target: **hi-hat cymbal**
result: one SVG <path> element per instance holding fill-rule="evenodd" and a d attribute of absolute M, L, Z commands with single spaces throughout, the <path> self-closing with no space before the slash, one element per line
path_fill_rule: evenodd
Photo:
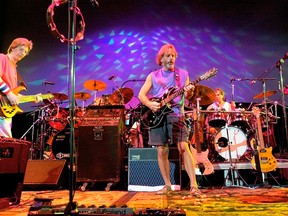
<path fill-rule="evenodd" d="M 54 99 L 59 100 L 61 101 L 66 100 L 68 99 L 68 95 L 61 93 L 52 93 L 52 94 L 54 97 Z"/>
<path fill-rule="evenodd" d="M 273 95 L 277 93 L 277 91 L 275 90 L 269 90 L 271 91 L 266 91 L 265 93 L 266 97 L 272 96 Z M 264 98 L 264 93 L 262 92 L 258 94 L 253 97 L 253 99 L 259 99 Z"/>
<path fill-rule="evenodd" d="M 200 98 L 201 100 L 199 102 L 200 105 L 203 106 L 209 105 L 213 103 L 216 97 L 216 95 L 214 91 L 209 87 L 202 85 L 195 85 L 194 95 L 189 99 L 188 99 L 191 103 L 196 104 L 197 104 L 197 98 Z"/>
<path fill-rule="evenodd" d="M 94 91 L 101 91 L 105 89 L 106 89 L 106 85 L 103 81 L 95 80 L 86 80 L 88 81 L 84 82 L 84 87 L 89 90 Z"/>
<path fill-rule="evenodd" d="M 126 104 L 131 100 L 134 95 L 133 89 L 125 87 L 120 89 L 119 89 L 113 92 L 112 94 L 108 96 L 109 103 L 113 105 L 119 105 Z"/>
<path fill-rule="evenodd" d="M 91 96 L 89 93 L 83 92 L 78 92 L 74 94 L 74 96 L 76 99 L 85 100 L 89 99 Z"/>

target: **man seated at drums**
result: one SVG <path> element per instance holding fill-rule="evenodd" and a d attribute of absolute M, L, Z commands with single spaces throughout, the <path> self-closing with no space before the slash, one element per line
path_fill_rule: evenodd
<path fill-rule="evenodd" d="M 206 123 L 206 125 L 208 136 L 213 136 L 217 131 L 228 123 L 229 119 L 229 114 L 225 113 L 225 111 L 227 112 L 231 111 L 235 109 L 235 104 L 233 103 L 235 102 L 231 103 L 225 101 L 225 93 L 221 88 L 217 88 L 213 91 L 215 91 L 215 96 L 216 94 L 215 100 L 212 104 L 207 107 L 208 112 L 209 111 L 214 111 L 212 112 L 207 114 Z"/>

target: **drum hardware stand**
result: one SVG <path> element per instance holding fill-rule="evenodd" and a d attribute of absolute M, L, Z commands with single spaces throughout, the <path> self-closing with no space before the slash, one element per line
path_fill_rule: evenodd
<path fill-rule="evenodd" d="M 227 142 L 229 156 L 229 160 L 230 166 L 228 171 L 224 180 L 224 184 L 222 188 L 223 188 L 227 181 L 229 177 L 229 173 L 231 176 L 231 180 L 232 184 L 228 186 L 230 187 L 240 187 L 239 183 L 240 181 L 237 182 L 237 184 L 235 184 L 235 179 L 236 177 L 239 181 L 239 177 L 247 187 L 249 187 L 245 180 L 244 179 L 240 174 L 239 172 L 232 163 L 231 146 L 232 142 L 230 142 L 229 136 L 228 125 L 226 122 L 225 129 L 226 127 L 227 139 L 223 137 L 223 142 Z"/>
<path fill-rule="evenodd" d="M 24 139 L 24 138 L 29 132 L 31 129 L 31 141 L 32 145 L 30 149 L 29 158 L 30 159 L 35 159 L 34 157 L 35 145 L 36 143 L 34 143 L 35 125 L 39 123 L 43 123 L 41 124 L 41 128 L 43 127 L 44 111 L 49 105 L 46 105 L 36 110 L 29 113 L 26 115 L 29 115 L 33 116 L 33 122 L 32 124 L 20 138 L 20 140 Z M 44 145 L 45 145 L 42 132 L 47 130 L 41 130 L 40 145 L 40 158 L 41 160 Z M 36 119 L 35 121 L 35 113 L 38 112 L 39 112 L 37 121 Z M 37 132 L 37 137 L 38 137 L 38 133 Z M 38 142 L 38 140 L 37 138 L 37 142 Z"/>

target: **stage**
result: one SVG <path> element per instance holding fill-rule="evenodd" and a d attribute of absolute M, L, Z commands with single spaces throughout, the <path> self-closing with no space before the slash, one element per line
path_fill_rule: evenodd
<path fill-rule="evenodd" d="M 240 175 L 241 179 L 237 178 L 234 185 L 228 184 L 226 180 L 232 180 L 227 174 L 232 165 L 228 162 L 220 163 L 213 163 L 214 173 L 206 176 L 197 176 L 198 183 L 202 193 L 200 197 L 191 197 L 189 194 L 189 185 L 185 176 L 185 171 L 182 170 L 181 190 L 176 189 L 172 194 L 166 195 L 159 195 L 154 191 L 133 191 L 126 189 L 127 184 L 114 183 L 108 191 L 105 183 L 96 183 L 92 186 L 87 186 L 86 191 L 81 191 L 79 186 L 74 192 L 73 201 L 77 206 L 76 210 L 69 215 L 101 215 L 105 214 L 116 215 L 203 215 L 265 215 L 287 215 L 288 207 L 288 200 L 287 173 L 288 162 L 277 159 L 278 165 L 277 170 L 267 174 L 267 184 L 263 185 L 257 179 L 257 172 L 252 169 L 251 163 L 247 162 L 236 162 L 232 164 L 236 173 Z M 48 185 L 46 189 L 42 187 L 35 188 L 38 190 L 26 190 L 24 181 L 24 187 L 19 205 L 6 206 L 0 201 L 1 208 L 0 215 L 6 216 L 46 215 L 64 215 L 64 210 L 68 203 L 70 194 L 68 189 L 57 189 L 53 190 Z M 248 186 L 241 182 L 242 177 Z M 32 206 L 37 207 L 30 211 Z M 151 181 L 156 180 L 152 176 Z"/>
<path fill-rule="evenodd" d="M 168 215 L 174 215 L 178 212 L 181 212 L 176 215 L 259 215 L 287 215 L 288 207 L 288 189 L 284 187 L 258 188 L 232 187 L 201 189 L 203 193 L 200 197 L 190 197 L 188 191 L 178 191 L 168 195 L 158 195 L 154 192 L 139 192 L 117 191 L 76 191 L 73 201 L 78 204 L 78 215 L 102 215 L 94 213 L 100 209 L 113 212 L 121 212 L 127 215 L 132 210 L 135 216 L 146 211 L 156 212 L 165 211 L 171 213 Z M 45 190 L 43 191 L 23 191 L 21 202 L 19 206 L 12 206 L 1 211 L 0 215 L 10 216 L 24 216 L 28 215 L 30 206 L 33 205 L 35 198 L 43 198 L 52 200 L 51 207 L 42 208 L 39 215 L 51 215 L 55 214 L 62 215 L 65 208 L 69 200 L 69 190 Z M 35 214 L 35 211 L 29 214 Z"/>

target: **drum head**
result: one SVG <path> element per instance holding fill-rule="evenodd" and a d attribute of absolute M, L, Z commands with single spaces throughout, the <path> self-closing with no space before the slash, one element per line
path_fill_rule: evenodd
<path fill-rule="evenodd" d="M 214 138 L 214 140 L 215 150 L 224 158 L 228 160 L 230 159 L 229 156 L 229 146 L 228 146 L 230 143 L 231 155 L 231 159 L 240 159 L 241 156 L 246 152 L 247 148 L 247 139 L 245 134 L 240 128 L 232 126 L 230 126 L 226 128 L 221 128 L 216 134 Z M 226 139 L 227 143 L 224 143 Z"/>

